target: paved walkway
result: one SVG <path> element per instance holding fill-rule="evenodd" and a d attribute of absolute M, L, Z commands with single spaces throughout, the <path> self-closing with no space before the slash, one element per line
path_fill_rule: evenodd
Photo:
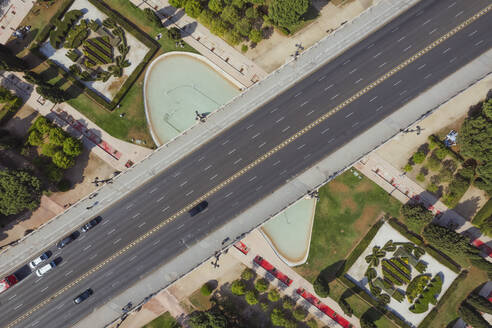
<path fill-rule="evenodd" d="M 249 253 L 245 255 L 234 247 L 231 248 L 232 255 L 249 267 L 256 271 L 260 275 L 266 277 L 272 285 L 278 287 L 284 294 L 288 295 L 298 302 L 321 321 L 331 327 L 340 327 L 337 323 L 310 303 L 299 296 L 296 292 L 297 288 L 303 288 L 309 292 L 316 295 L 313 288 L 312 284 L 305 279 L 280 259 L 275 253 L 259 230 L 255 229 L 241 241 L 250 249 Z M 288 288 L 286 286 L 258 265 L 254 265 L 253 259 L 258 255 L 268 261 L 280 271 L 288 276 L 293 282 Z M 319 299 L 339 314 L 343 316 L 356 327 L 361 327 L 355 316 L 350 317 L 344 316 L 344 313 L 336 301 L 329 297 Z"/>
<path fill-rule="evenodd" d="M 436 216 L 436 223 L 444 226 L 457 225 L 456 231 L 469 237 L 472 243 L 478 246 L 484 244 L 491 245 L 492 239 L 486 236 L 481 234 L 480 230 L 456 212 L 450 209 L 435 197 L 405 175 L 401 170 L 394 167 L 375 152 L 372 152 L 354 165 L 361 172 L 388 192 L 402 203 L 406 203 L 412 199 L 419 201 L 426 205 Z M 487 254 L 490 254 L 490 250 L 485 250 Z"/>
<path fill-rule="evenodd" d="M 152 153 L 151 149 L 132 144 L 113 137 L 67 103 L 55 105 L 49 101 L 42 98 L 36 91 L 31 84 L 25 82 L 22 77 L 22 73 L 4 73 L 0 83 L 9 89 L 14 91 L 18 96 L 22 97 L 27 104 L 42 115 L 47 117 L 61 126 L 71 134 L 77 137 L 82 137 L 82 132 L 72 127 L 65 121 L 61 120 L 59 115 L 54 113 L 61 110 L 72 117 L 82 129 L 102 140 L 100 145 L 107 146 L 107 150 L 110 149 L 118 152 L 121 156 L 116 156 L 98 146 L 86 137 L 82 138 L 84 145 L 102 159 L 117 170 L 124 170 L 126 162 L 138 163 Z"/>
<path fill-rule="evenodd" d="M 168 0 L 130 0 L 133 4 L 142 9 L 147 8 L 151 8 L 157 11 L 164 18 L 163 22 L 164 26 L 168 27 L 175 26 L 181 29 L 183 40 L 222 69 L 247 88 L 268 75 L 262 68 L 249 59 L 244 56 L 226 42 L 217 36 L 213 35 L 209 30 L 194 19 L 186 15 L 183 9 L 176 9 L 169 4 Z"/>
<path fill-rule="evenodd" d="M 21 22 L 31 9 L 35 2 L 31 0 L 8 0 L 6 4 L 2 4 L 2 13 L 0 16 L 0 44 L 6 44 L 8 40 Z"/>

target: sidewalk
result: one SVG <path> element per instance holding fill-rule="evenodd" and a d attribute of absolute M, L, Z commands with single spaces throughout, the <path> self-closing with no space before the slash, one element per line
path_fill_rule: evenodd
<path fill-rule="evenodd" d="M 4 73 L 0 83 L 9 89 L 14 91 L 19 96 L 31 107 L 44 116 L 55 122 L 70 133 L 78 138 L 82 137 L 83 131 L 85 136 L 81 139 L 86 147 L 111 166 L 117 170 L 124 170 L 126 162 L 138 163 L 154 151 L 150 149 L 132 144 L 113 137 L 94 123 L 88 119 L 74 108 L 66 103 L 55 105 L 49 101 L 42 98 L 36 91 L 31 84 L 24 82 L 21 72 L 16 73 Z M 60 109 L 72 117 L 74 121 L 80 128 L 76 129 L 61 118 L 60 113 L 56 114 Z M 92 141 L 87 138 L 88 133 L 101 140 L 98 146 Z M 110 153 L 117 151 L 118 157 Z M 101 148 L 103 145 L 106 149 Z"/>
<path fill-rule="evenodd" d="M 456 231 L 469 237 L 472 243 L 477 247 L 486 244 L 490 245 L 492 238 L 486 236 L 481 234 L 480 230 L 456 212 L 450 209 L 435 197 L 405 175 L 401 170 L 394 167 L 375 152 L 372 152 L 353 166 L 401 202 L 406 204 L 409 200 L 413 199 L 422 203 L 437 216 L 436 221 L 439 225 L 448 226 L 452 224 L 459 226 Z M 485 245 L 483 250 L 490 256 L 490 249 Z"/>
<path fill-rule="evenodd" d="M 148 7 L 156 10 L 161 17 L 166 17 L 163 21 L 164 26 L 169 27 L 173 25 L 181 29 L 183 40 L 222 69 L 247 88 L 260 80 L 264 79 L 268 74 L 259 66 L 249 59 L 244 56 L 226 42 L 217 36 L 213 35 L 209 30 L 194 19 L 186 15 L 183 9 L 176 9 L 169 4 L 168 0 L 130 0 L 133 4 L 142 9 Z"/>
<path fill-rule="evenodd" d="M 2 14 L 0 16 L 0 44 L 6 44 L 9 39 L 12 35 L 13 31 L 15 31 L 24 18 L 31 9 L 35 2 L 31 0 L 9 0 L 3 6 Z"/>
<path fill-rule="evenodd" d="M 299 296 L 295 291 L 299 288 L 303 288 L 307 291 L 316 295 L 312 284 L 306 280 L 290 267 L 281 260 L 275 253 L 258 229 L 256 229 L 241 240 L 251 250 L 245 255 L 234 247 L 229 248 L 232 255 L 249 267 L 256 271 L 259 275 L 264 276 L 269 280 L 268 276 L 272 277 L 266 270 L 254 264 L 253 258 L 258 255 L 264 258 L 268 261 L 280 271 L 287 275 L 294 282 L 287 287 L 277 279 L 272 280 L 271 284 L 281 289 L 283 294 L 288 295 L 297 301 L 300 301 L 303 306 L 320 320 L 330 327 L 340 327 L 337 323 L 310 303 Z M 360 327 L 358 320 L 354 316 L 350 317 L 346 316 L 336 301 L 329 297 L 324 298 L 320 298 L 320 300 L 346 319 L 355 327 Z"/>

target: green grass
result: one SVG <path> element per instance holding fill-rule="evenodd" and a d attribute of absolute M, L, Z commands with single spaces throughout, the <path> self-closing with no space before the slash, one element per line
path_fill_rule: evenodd
<path fill-rule="evenodd" d="M 143 327 L 144 328 L 175 328 L 182 327 L 176 321 L 169 313 L 170 312 L 167 312 L 162 315 L 158 317 Z"/>
<path fill-rule="evenodd" d="M 323 270 L 323 275 L 334 276 L 343 263 L 343 261 L 366 233 L 370 226 L 372 226 L 383 213 L 387 213 L 398 218 L 401 204 L 381 188 L 360 173 L 361 179 L 357 177 L 349 170 L 325 186 L 320 189 L 320 200 L 317 205 L 313 228 L 309 257 L 307 263 L 294 269 L 312 283 Z"/>

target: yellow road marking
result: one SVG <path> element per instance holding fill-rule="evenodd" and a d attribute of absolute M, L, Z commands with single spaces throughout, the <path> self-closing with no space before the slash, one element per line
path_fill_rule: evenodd
<path fill-rule="evenodd" d="M 492 5 L 490 5 L 479 12 L 451 30 L 447 33 L 424 48 L 365 87 L 361 90 L 296 133 L 250 163 L 200 197 L 169 217 L 146 233 L 142 235 L 122 249 L 117 252 L 56 292 L 29 310 L 7 325 L 6 328 L 11 328 L 54 299 L 92 274 L 98 271 L 104 266 L 123 254 L 155 233 L 184 213 L 188 211 L 202 201 L 208 198 L 264 161 L 333 115 L 366 93 L 431 50 L 458 32 L 484 15 L 492 9 Z"/>

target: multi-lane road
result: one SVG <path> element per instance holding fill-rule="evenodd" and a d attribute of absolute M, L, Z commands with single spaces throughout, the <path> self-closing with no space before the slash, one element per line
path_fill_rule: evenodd
<path fill-rule="evenodd" d="M 293 86 L 256 110 L 251 114 L 172 166 L 143 186 L 101 213 L 103 222 L 60 251 L 53 244 L 47 248 L 62 260 L 59 266 L 39 279 L 35 274 L 28 275 L 21 283 L 0 295 L 1 327 L 69 327 L 149 272 L 176 257 L 189 246 L 231 220 L 238 214 L 278 188 L 290 178 L 302 172 L 390 114 L 395 112 L 405 103 L 489 49 L 492 44 L 492 5 L 490 0 L 423 0 L 420 3 Z M 194 218 L 186 213 L 192 205 L 205 198 L 210 206 Z M 79 305 L 73 305 L 72 299 L 90 286 L 95 294 Z"/>

